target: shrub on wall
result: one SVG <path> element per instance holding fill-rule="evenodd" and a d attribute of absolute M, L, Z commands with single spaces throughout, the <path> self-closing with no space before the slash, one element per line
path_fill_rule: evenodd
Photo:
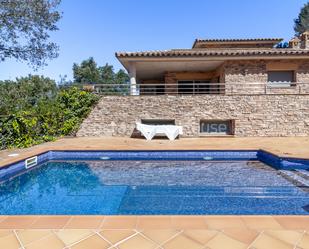
<path fill-rule="evenodd" d="M 68 135 L 74 135 L 83 119 L 85 118 L 90 111 L 93 105 L 97 102 L 98 98 L 96 95 L 86 92 L 74 87 L 61 90 L 56 94 L 54 98 L 42 98 L 34 105 L 23 110 L 18 110 L 15 112 L 1 117 L 0 122 L 0 149 L 15 147 L 21 148 L 23 147 L 27 147 L 47 141 L 51 141 L 58 137 Z"/>

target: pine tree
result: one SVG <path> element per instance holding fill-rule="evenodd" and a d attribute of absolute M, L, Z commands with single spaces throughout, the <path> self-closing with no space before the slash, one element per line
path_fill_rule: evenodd
<path fill-rule="evenodd" d="M 89 59 L 82 61 L 80 65 L 76 63 L 73 64 L 73 73 L 74 81 L 77 83 L 87 83 L 85 84 L 94 83 L 99 83 L 100 79 L 100 76 L 98 68 L 96 63 L 93 57 L 90 57 Z"/>
<path fill-rule="evenodd" d="M 296 35 L 300 35 L 302 33 L 306 31 L 309 31 L 309 2 L 304 5 L 304 6 L 301 10 L 297 19 L 294 20 L 295 24 L 294 28 Z"/>

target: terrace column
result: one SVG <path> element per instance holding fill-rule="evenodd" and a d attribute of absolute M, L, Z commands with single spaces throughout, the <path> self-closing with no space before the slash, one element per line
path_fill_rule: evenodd
<path fill-rule="evenodd" d="M 136 74 L 136 64 L 132 62 L 129 65 L 129 69 L 130 85 L 130 95 L 138 95 L 137 89 Z"/>

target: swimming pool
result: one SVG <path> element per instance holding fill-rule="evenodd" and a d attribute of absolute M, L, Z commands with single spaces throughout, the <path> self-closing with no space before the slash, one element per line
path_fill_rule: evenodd
<path fill-rule="evenodd" d="M 300 159 L 280 158 L 264 151 L 70 151 L 51 151 L 37 156 L 38 165 L 25 170 L 25 160 L 0 169 L 0 214 L 63 214 L 108 215 L 187 214 L 197 215 L 208 214 L 309 214 L 309 161 Z"/>

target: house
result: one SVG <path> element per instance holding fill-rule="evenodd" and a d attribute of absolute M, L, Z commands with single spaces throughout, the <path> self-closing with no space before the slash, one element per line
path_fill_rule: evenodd
<path fill-rule="evenodd" d="M 130 96 L 105 96 L 83 124 L 77 135 L 114 136 L 130 136 L 136 122 L 155 123 L 175 123 L 184 127 L 184 136 L 309 136 L 309 32 L 305 32 L 298 37 L 291 39 L 287 46 L 278 46 L 283 39 L 274 38 L 268 39 L 196 39 L 191 49 L 176 49 L 160 51 L 130 52 L 119 52 L 115 55 L 129 73 L 130 79 Z"/>
<path fill-rule="evenodd" d="M 131 81 L 131 93 L 143 95 L 156 94 L 235 94 L 252 92 L 263 93 L 297 92 L 301 86 L 296 87 L 296 83 L 309 82 L 308 60 L 309 50 L 309 33 L 304 33 L 299 38 L 295 38 L 290 41 L 289 48 L 274 48 L 284 39 L 238 39 L 204 40 L 196 39 L 191 49 L 176 49 L 161 51 L 131 52 L 122 52 L 116 53 L 116 56 L 129 73 Z M 271 88 L 280 88 L 275 90 Z"/>

